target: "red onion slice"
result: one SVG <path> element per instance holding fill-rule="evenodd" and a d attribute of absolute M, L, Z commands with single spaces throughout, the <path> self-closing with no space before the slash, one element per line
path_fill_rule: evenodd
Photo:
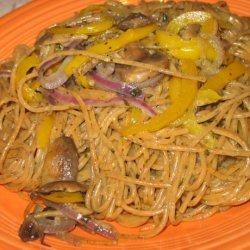
<path fill-rule="evenodd" d="M 100 235 L 104 237 L 112 240 L 116 240 L 118 239 L 118 235 L 114 227 L 110 225 L 107 225 L 103 223 L 99 223 L 94 219 L 88 216 L 84 216 L 84 215 L 73 210 L 70 206 L 70 204 L 64 203 L 58 203 L 52 202 L 40 196 L 38 192 L 33 192 L 32 195 L 33 198 L 40 198 L 47 206 L 55 209 L 62 212 L 64 215 L 82 225 L 92 232 Z"/>
<path fill-rule="evenodd" d="M 109 100 L 100 100 L 83 98 L 84 103 L 87 105 L 97 107 L 113 106 L 115 105 L 124 104 L 124 102 L 127 102 L 133 106 L 140 108 L 143 112 L 147 114 L 148 116 L 153 117 L 157 114 L 156 113 L 148 104 L 143 101 L 139 100 L 135 98 L 124 96 L 119 96 L 112 98 Z M 70 103 L 78 104 L 77 100 L 73 97 L 55 90 L 48 92 L 48 95 L 53 98 L 54 98 L 63 102 Z"/>
<path fill-rule="evenodd" d="M 41 228 L 44 234 L 55 234 L 68 232 L 72 231 L 75 227 L 76 226 L 76 222 L 70 218 L 60 217 L 60 223 L 55 223 L 55 220 L 53 220 L 45 218 L 36 218 L 36 220 Z"/>
<path fill-rule="evenodd" d="M 39 80 L 40 81 L 43 88 L 48 89 L 54 89 L 60 86 L 61 86 L 67 81 L 68 77 L 64 72 L 64 68 L 69 62 L 72 58 L 73 57 L 66 57 L 63 62 L 60 66 L 56 72 L 48 76 L 45 76 L 45 71 L 54 65 L 64 59 L 62 58 L 64 57 L 56 57 L 52 59 L 44 62 L 40 67 L 38 72 L 38 76 Z"/>
<path fill-rule="evenodd" d="M 110 90 L 129 97 L 132 97 L 143 100 L 144 98 L 144 97 L 141 91 L 138 87 L 128 84 L 120 82 L 114 81 L 104 78 L 100 75 L 94 72 L 93 71 L 90 75 L 94 81 L 95 82 L 95 86 L 100 88 L 103 89 Z"/>
<path fill-rule="evenodd" d="M 157 114 L 153 109 L 153 108 L 146 103 L 146 102 L 130 97 L 123 97 L 124 100 L 131 104 L 131 105 L 136 107 L 142 110 L 144 110 L 142 111 L 148 115 L 148 116 L 153 117 Z"/>

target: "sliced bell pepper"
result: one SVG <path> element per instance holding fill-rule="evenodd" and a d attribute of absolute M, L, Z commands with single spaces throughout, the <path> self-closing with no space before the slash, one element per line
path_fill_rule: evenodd
<path fill-rule="evenodd" d="M 201 124 L 198 123 L 196 118 L 193 112 L 191 110 L 184 115 L 184 119 L 183 123 L 184 127 L 188 129 L 190 133 L 196 136 L 198 136 L 202 134 L 205 129 L 205 126 Z M 201 142 L 208 148 L 214 148 L 216 144 L 217 140 L 216 139 L 213 135 L 212 133 L 208 133 L 202 140 Z"/>
<path fill-rule="evenodd" d="M 215 103 L 221 99 L 221 97 L 216 91 L 209 89 L 200 89 L 197 94 L 197 96 L 195 102 L 195 106 L 202 106 L 210 104 Z"/>
<path fill-rule="evenodd" d="M 37 136 L 36 140 L 37 148 L 47 148 L 49 144 L 51 132 L 54 124 L 54 120 L 55 120 L 53 115 L 48 115 L 50 116 L 46 116 L 42 122 L 38 125 L 37 130 Z"/>
<path fill-rule="evenodd" d="M 179 31 L 186 26 L 192 24 L 200 24 L 201 26 L 201 33 L 210 34 L 215 35 L 217 31 L 218 27 L 216 19 L 208 12 L 202 11 L 192 11 L 188 12 L 185 12 L 185 13 L 178 16 L 169 22 L 167 26 L 167 30 L 172 33 L 178 34 Z"/>
<path fill-rule="evenodd" d="M 141 116 L 142 116 L 142 112 L 141 109 L 137 108 L 138 107 L 133 107 L 131 113 L 131 124 L 134 124 L 140 122 Z"/>
<path fill-rule="evenodd" d="M 82 17 L 89 14 L 100 13 L 104 11 L 106 9 L 105 6 L 100 4 L 101 5 L 91 5 L 85 8 L 78 13 L 77 12 L 77 17 Z"/>
<path fill-rule="evenodd" d="M 82 75 L 77 75 L 76 78 L 77 83 L 82 85 L 84 88 L 89 89 L 91 87 L 88 80 L 86 76 Z"/>
<path fill-rule="evenodd" d="M 21 61 L 18 66 L 16 72 L 15 79 L 16 87 L 18 87 L 18 84 L 21 79 L 26 76 L 27 72 L 31 69 L 38 66 L 40 62 L 40 60 L 38 56 L 34 54 L 27 57 L 22 60 Z"/>
<path fill-rule="evenodd" d="M 234 61 L 234 62 L 230 64 L 226 67 L 220 70 L 217 74 L 213 76 L 209 79 L 207 81 L 201 88 L 202 90 L 209 89 L 216 91 L 218 91 L 224 88 L 227 84 L 241 76 L 245 73 L 247 72 L 247 70 L 245 66 L 241 63 L 238 61 Z"/>
<path fill-rule="evenodd" d="M 214 48 L 212 43 L 208 40 L 204 40 L 200 38 L 196 37 L 192 38 L 189 40 L 185 40 L 180 37 L 180 36 L 163 31 L 157 31 L 156 34 L 156 41 L 159 45 L 160 46 L 165 48 L 168 49 L 169 53 L 176 57 L 180 59 L 187 59 L 196 60 L 201 58 L 204 53 L 205 53 L 206 58 L 213 61 L 217 58 L 217 53 L 215 48 Z"/>
<path fill-rule="evenodd" d="M 23 86 L 22 91 L 23 98 L 27 101 L 31 103 L 38 103 L 42 101 L 43 97 L 41 93 L 37 92 L 36 91 L 36 86 L 35 88 L 25 83 Z"/>
<path fill-rule="evenodd" d="M 98 54 L 105 54 L 119 49 L 125 46 L 126 44 L 140 40 L 148 36 L 148 35 L 156 30 L 156 26 L 155 24 L 151 24 L 143 27 L 133 29 L 129 29 L 117 37 L 115 38 L 109 39 L 103 42 L 97 44 L 91 45 L 86 51 Z M 90 58 L 86 56 L 76 56 L 66 65 L 64 70 L 67 75 L 69 76 L 73 74 L 73 70 L 79 68 L 81 65 L 90 60 Z"/>
<path fill-rule="evenodd" d="M 178 119 L 178 123 L 176 124 L 177 126 L 182 124 L 184 127 L 188 129 L 190 133 L 196 136 L 197 136 L 201 135 L 205 128 L 205 126 L 201 124 L 198 123 L 194 113 L 193 112 L 193 105 L 192 103 L 189 107 L 188 111 Z M 199 90 L 196 97 L 195 104 L 194 103 L 195 107 L 198 101 L 204 105 L 209 103 L 213 103 L 215 100 L 218 101 L 218 96 L 220 99 L 220 96 L 215 92 L 211 90 L 202 90 L 204 91 Z M 178 101 L 178 99 L 182 93 L 181 92 L 181 80 L 180 82 L 178 78 L 172 78 L 169 85 L 169 91 L 170 97 L 172 102 Z M 209 148 L 213 148 L 216 144 L 216 140 L 212 134 L 212 133 L 207 134 L 202 140 L 202 142 L 205 146 Z M 201 92 L 200 94 L 198 93 Z"/>
<path fill-rule="evenodd" d="M 132 29 L 128 29 L 128 30 L 122 33 L 117 37 L 112 39 L 109 39 L 101 43 L 99 43 L 88 48 L 88 51 L 99 54 L 103 54 L 111 52 L 119 49 L 122 48 L 129 43 L 137 41 L 143 39 L 156 30 L 157 26 L 155 24 L 151 24 L 146 26 Z"/>
<path fill-rule="evenodd" d="M 170 80 L 169 85 L 169 93 L 171 101 L 174 102 L 178 99 L 181 93 L 182 83 L 179 78 L 174 77 Z"/>
<path fill-rule="evenodd" d="M 180 82 L 180 93 L 173 102 L 163 113 L 159 114 L 143 123 L 129 125 L 129 126 L 122 129 L 121 132 L 124 136 L 132 135 L 141 132 L 146 131 L 150 131 L 150 132 L 159 130 L 165 127 L 182 116 L 194 101 L 197 91 L 198 86 L 197 81 L 185 79 L 178 79 Z M 196 75 L 197 74 L 197 70 L 195 65 L 192 61 L 188 60 L 182 60 L 182 69 L 184 73 Z"/>
<path fill-rule="evenodd" d="M 109 29 L 113 26 L 113 21 L 110 17 L 109 19 L 103 20 L 99 22 L 91 23 L 88 24 L 82 27 L 53 27 L 49 29 L 49 33 L 50 32 L 54 34 L 62 34 L 81 35 L 95 35 L 105 31 Z"/>
<path fill-rule="evenodd" d="M 15 82 L 16 87 L 17 89 L 20 80 L 25 77 L 29 70 L 39 65 L 40 61 L 39 57 L 37 55 L 33 54 L 23 59 L 19 64 L 16 71 Z M 40 83 L 38 87 L 38 85 L 33 83 L 33 86 L 29 85 L 25 83 L 22 90 L 23 98 L 27 101 L 33 103 L 37 103 L 41 101 L 43 97 L 42 94 L 35 91 L 40 85 Z"/>
<path fill-rule="evenodd" d="M 47 200 L 58 203 L 70 203 L 83 202 L 84 200 L 84 198 L 81 192 L 80 191 L 76 192 L 68 192 L 60 191 L 56 191 L 49 194 L 41 194 L 41 198 L 42 197 Z"/>

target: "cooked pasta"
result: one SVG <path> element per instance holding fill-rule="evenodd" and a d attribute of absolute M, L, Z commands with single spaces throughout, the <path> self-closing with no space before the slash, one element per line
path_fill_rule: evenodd
<path fill-rule="evenodd" d="M 154 237 L 171 224 L 202 219 L 234 206 L 248 202 L 250 197 L 250 138 L 249 134 L 250 118 L 250 60 L 250 19 L 230 13 L 225 1 L 213 5 L 195 2 L 142 2 L 138 6 L 124 5 L 118 2 L 108 1 L 107 3 L 86 8 L 70 19 L 50 27 L 40 33 L 34 47 L 18 46 L 11 57 L 0 64 L 0 183 L 10 190 L 31 192 L 38 190 L 51 181 L 70 180 L 85 185 L 84 200 L 76 203 L 80 212 L 98 220 L 115 221 L 125 227 L 141 227 L 138 235 L 124 236 L 143 238 Z M 77 156 L 71 161 L 76 162 L 77 170 L 71 176 L 59 174 L 53 170 L 54 158 L 50 155 L 54 143 L 63 144 L 56 140 L 70 137 L 73 143 L 69 148 L 63 149 L 66 155 L 60 159 L 67 161 L 73 154 L 76 146 Z M 63 215 L 54 210 L 50 212 L 35 211 L 36 218 Z M 46 198 L 51 202 L 56 203 L 53 192 Z M 66 194 L 61 194 L 63 202 L 70 203 Z"/>

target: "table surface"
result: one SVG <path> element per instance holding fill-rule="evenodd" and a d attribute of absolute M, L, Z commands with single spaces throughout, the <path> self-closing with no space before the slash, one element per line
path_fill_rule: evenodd
<path fill-rule="evenodd" d="M 31 1 L 32 0 L 0 0 L 0 17 L 8 13 L 9 12 L 10 12 L 14 9 L 19 7 Z"/>

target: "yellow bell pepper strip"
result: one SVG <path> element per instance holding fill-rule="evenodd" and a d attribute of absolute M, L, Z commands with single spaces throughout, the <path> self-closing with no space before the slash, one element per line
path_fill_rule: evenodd
<path fill-rule="evenodd" d="M 41 93 L 35 91 L 35 89 L 31 87 L 27 84 L 25 84 L 27 83 L 23 84 L 22 93 L 23 97 L 27 102 L 34 103 L 38 103 L 42 101 L 43 97 Z"/>
<path fill-rule="evenodd" d="M 143 123 L 135 124 L 130 125 L 121 130 L 122 135 L 126 136 L 136 134 L 140 132 L 147 131 L 153 132 L 161 129 L 165 127 L 182 116 L 190 106 L 193 102 L 196 96 L 198 87 L 197 81 L 185 79 L 178 79 L 181 85 L 179 94 L 170 106 L 166 108 L 166 109 L 163 113 L 159 114 L 154 117 Z M 197 71 L 195 64 L 188 60 L 182 60 L 182 68 L 184 73 L 196 75 Z"/>
<path fill-rule="evenodd" d="M 31 69 L 38 66 L 40 64 L 40 60 L 38 56 L 34 54 L 27 57 L 22 60 L 21 61 L 18 66 L 16 72 L 15 79 L 16 87 L 18 87 L 18 84 L 21 79 L 26 76 L 27 72 Z"/>
<path fill-rule="evenodd" d="M 217 31 L 218 27 L 216 19 L 208 12 L 202 11 L 192 11 L 188 12 L 185 12 L 185 13 L 178 16 L 169 22 L 167 26 L 167 31 L 171 32 L 172 33 L 178 34 L 179 31 L 186 26 L 192 24 L 200 24 L 201 26 L 201 33 L 215 35 Z"/>
<path fill-rule="evenodd" d="M 131 124 L 134 124 L 139 122 L 141 118 L 142 114 L 142 113 L 141 109 L 137 108 L 138 107 L 133 107 L 131 113 Z"/>
<path fill-rule="evenodd" d="M 82 75 L 77 75 L 76 78 L 76 82 L 84 87 L 84 88 L 89 89 L 91 87 L 88 80 L 86 76 Z"/>
<path fill-rule="evenodd" d="M 234 61 L 234 62 L 230 64 L 226 67 L 220 70 L 217 74 L 213 76 L 209 79 L 208 78 L 207 82 L 200 88 L 204 90 L 206 89 L 210 89 L 216 91 L 218 91 L 224 88 L 227 84 L 241 76 L 245 73 L 247 72 L 247 70 L 245 66 L 241 63 L 238 61 Z"/>
<path fill-rule="evenodd" d="M 171 101 L 174 102 L 179 98 L 181 92 L 182 84 L 182 83 L 179 78 L 174 77 L 170 80 L 169 85 L 169 93 Z"/>
<path fill-rule="evenodd" d="M 190 133 L 196 136 L 198 136 L 202 134 L 205 128 L 203 125 L 198 123 L 194 114 L 191 110 L 184 115 L 184 118 L 183 125 L 188 129 Z M 201 143 L 202 143 L 208 148 L 214 148 L 216 144 L 217 140 L 216 139 L 213 135 L 212 133 L 208 133 L 202 140 Z"/>
<path fill-rule="evenodd" d="M 188 129 L 190 133 L 196 136 L 198 136 L 202 134 L 205 128 L 205 126 L 201 124 L 198 123 L 194 114 L 192 105 L 190 105 L 189 109 L 185 114 L 175 121 L 170 124 L 175 127 L 183 125 L 184 127 Z M 172 101 L 173 101 L 177 99 L 180 94 L 180 84 L 178 84 L 178 81 L 173 81 L 172 79 L 170 86 L 169 85 L 170 97 Z M 201 143 L 205 145 L 206 147 L 210 149 L 215 147 L 217 141 L 215 137 L 214 137 L 212 133 L 208 133 L 202 140 Z M 211 102 L 206 96 L 206 101 L 207 99 Z M 196 101 L 197 103 L 197 97 L 196 99 L 195 103 Z M 174 95 L 172 94 L 171 93 L 174 93 Z M 215 93 L 218 95 L 216 92 Z"/>
<path fill-rule="evenodd" d="M 35 81 L 30 84 L 29 85 L 30 88 L 34 90 L 37 90 L 41 85 L 39 81 Z"/>
<path fill-rule="evenodd" d="M 38 66 L 40 64 L 40 60 L 38 56 L 34 54 L 23 59 L 19 64 L 16 71 L 16 73 L 15 84 L 17 89 L 18 85 L 18 84 L 21 79 L 25 77 L 29 70 L 33 68 Z M 31 103 L 37 103 L 41 101 L 43 97 L 42 98 L 42 94 L 35 91 L 40 85 L 34 84 L 31 86 L 25 83 L 22 90 L 23 98 L 27 101 Z"/>
<path fill-rule="evenodd" d="M 123 47 L 129 43 L 137 41 L 143 39 L 156 30 L 157 26 L 155 24 L 151 24 L 146 26 L 132 29 L 128 29 L 128 30 L 120 34 L 117 38 L 109 39 L 104 42 L 94 45 L 87 49 L 90 53 L 91 52 L 99 54 L 105 54 L 119 49 Z"/>
<path fill-rule="evenodd" d="M 217 53 L 211 42 L 208 40 L 204 40 L 200 38 L 196 37 L 192 38 L 189 40 L 185 40 L 180 37 L 180 36 L 163 31 L 157 31 L 156 34 L 156 41 L 159 45 L 160 46 L 165 48 L 168 49 L 169 53 L 176 57 L 180 59 L 187 59 L 196 60 L 201 58 L 203 54 L 204 52 L 206 57 L 206 58 L 213 61 L 217 58 Z"/>
<path fill-rule="evenodd" d="M 103 20 L 99 22 L 96 22 L 90 23 L 82 27 L 53 27 L 48 30 L 50 32 L 54 34 L 62 34 L 81 35 L 95 35 L 105 31 L 109 29 L 113 26 L 113 20 L 109 18 L 110 19 Z"/>
<path fill-rule="evenodd" d="M 183 124 L 185 128 L 187 128 L 191 134 L 197 136 L 201 135 L 205 128 L 203 125 L 198 123 L 195 116 L 193 112 L 193 104 L 189 105 L 189 109 L 184 115 L 179 118 L 177 124 L 173 124 L 174 126 Z M 181 80 L 180 82 L 178 78 L 172 78 L 169 85 L 169 91 L 170 97 L 172 102 L 178 101 L 178 98 L 180 98 L 181 92 Z M 201 92 L 199 97 L 199 90 L 196 97 L 195 104 L 196 106 L 197 100 L 197 99 L 205 105 L 204 103 L 207 102 L 211 102 L 218 99 L 215 98 L 221 97 L 217 94 L 218 93 L 211 90 L 206 90 Z M 213 148 L 216 144 L 216 140 L 213 135 L 210 133 L 209 134 L 204 137 L 206 138 L 203 138 L 202 142 L 205 146 L 209 148 Z"/>
<path fill-rule="evenodd" d="M 98 54 L 105 54 L 119 49 L 123 47 L 129 43 L 137 41 L 142 39 L 146 37 L 151 33 L 155 31 L 157 26 L 155 24 L 151 24 L 143 27 L 133 29 L 129 29 L 117 37 L 112 39 L 109 39 L 103 42 L 90 46 L 87 50 L 87 51 Z M 74 69 L 78 69 L 81 65 L 90 60 L 90 58 L 86 56 L 76 56 L 66 65 L 64 70 L 65 72 L 68 76 L 72 75 Z"/>
<path fill-rule="evenodd" d="M 41 197 L 45 198 L 47 200 L 58 203 L 70 203 L 83 202 L 84 200 L 84 198 L 81 192 L 80 191 L 74 192 L 73 192 L 56 191 L 49 194 L 41 194 Z"/>
<path fill-rule="evenodd" d="M 195 106 L 202 106 L 218 102 L 221 98 L 221 97 L 216 91 L 209 89 L 200 89 L 197 94 L 197 96 L 195 102 Z"/>
<path fill-rule="evenodd" d="M 106 10 L 105 5 L 92 5 L 90 6 L 89 6 L 86 8 L 80 11 L 76 16 L 77 17 L 82 17 L 89 14 L 100 13 Z"/>
<path fill-rule="evenodd" d="M 37 136 L 36 140 L 37 148 L 39 148 L 43 149 L 48 147 L 50 139 L 51 132 L 54 124 L 54 120 L 55 120 L 53 115 L 48 115 L 50 116 L 46 116 L 42 122 L 38 125 L 37 130 Z"/>

